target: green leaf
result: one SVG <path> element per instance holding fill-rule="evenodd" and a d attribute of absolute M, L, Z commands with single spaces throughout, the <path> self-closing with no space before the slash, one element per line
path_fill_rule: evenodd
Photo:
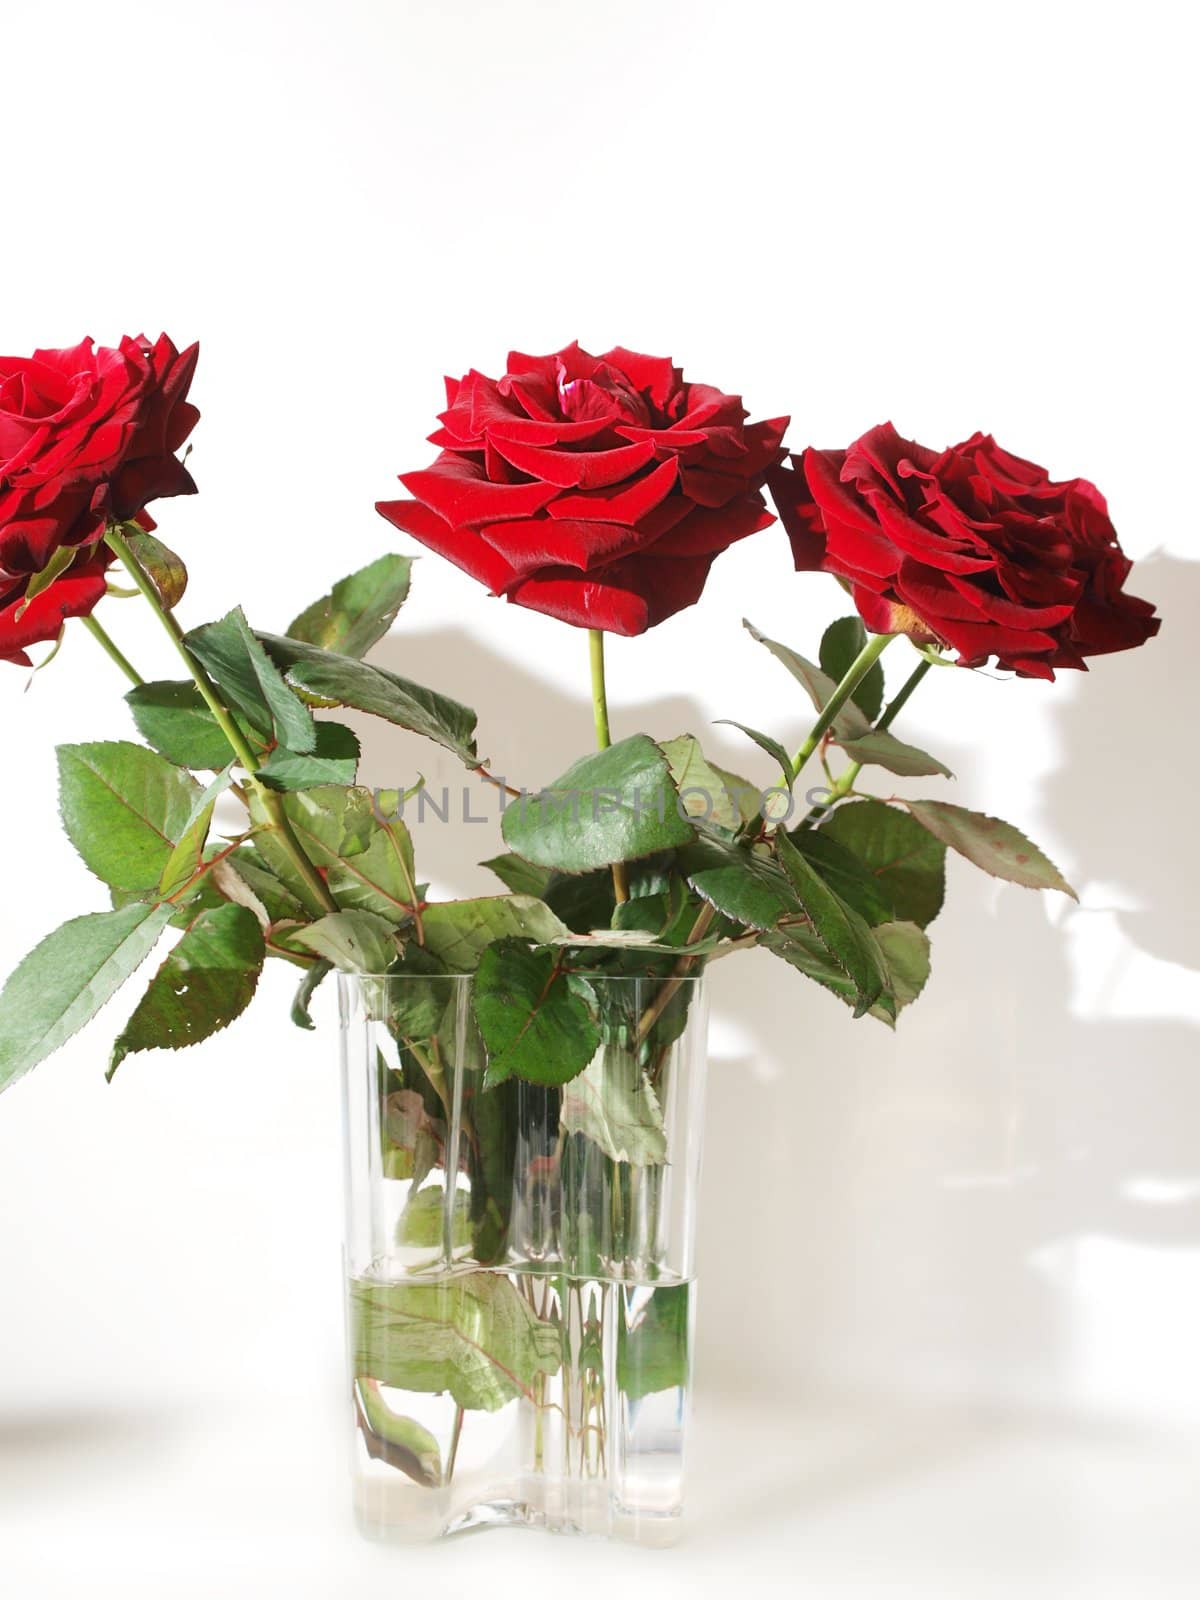
<path fill-rule="evenodd" d="M 246 906 L 254 912 L 262 925 L 305 920 L 306 908 L 263 861 L 252 845 L 244 844 L 235 852 L 210 868 L 210 876 L 215 879 L 226 899 Z"/>
<path fill-rule="evenodd" d="M 411 838 L 407 828 L 396 814 L 400 798 L 395 791 L 372 791 L 365 788 L 324 785 L 283 796 L 284 810 L 309 859 L 324 872 L 329 889 L 341 908 L 370 911 L 397 925 L 411 916 L 417 898 Z M 278 835 L 269 829 L 260 798 L 250 795 L 251 818 L 261 830 L 256 836 L 256 847 L 287 890 L 315 917 L 325 912 L 297 872 Z"/>
<path fill-rule="evenodd" d="M 734 922 L 759 930 L 773 929 L 782 917 L 803 915 L 803 908 L 789 878 L 777 863 L 769 856 L 714 839 L 705 839 L 682 854 L 679 864 L 688 882 L 701 897 Z"/>
<path fill-rule="evenodd" d="M 316 748 L 316 729 L 311 713 L 292 692 L 250 628 L 241 608 L 236 608 L 219 621 L 197 628 L 186 636 L 186 644 L 225 696 L 226 703 L 262 734 L 295 753 L 310 753 Z"/>
<path fill-rule="evenodd" d="M 411 1193 L 396 1226 L 395 1243 L 400 1246 L 429 1249 L 443 1246 L 446 1242 L 446 1192 L 439 1186 L 430 1186 Z M 450 1251 L 459 1251 L 469 1246 L 471 1240 L 470 1195 L 462 1190 L 455 1190 L 450 1221 Z"/>
<path fill-rule="evenodd" d="M 864 920 L 840 899 L 810 863 L 783 833 L 775 839 L 779 858 L 811 922 L 813 932 L 857 988 L 856 1015 L 870 1009 L 888 987 L 888 977 L 877 947 Z"/>
<path fill-rule="evenodd" d="M 914 923 L 905 920 L 880 925 L 873 930 L 873 935 L 882 952 L 888 971 L 897 1012 L 913 1002 L 922 991 L 931 971 L 930 942 L 924 930 Z"/>
<path fill-rule="evenodd" d="M 45 567 L 28 578 L 22 598 L 14 613 L 15 620 L 19 620 L 30 602 L 40 594 L 46 591 L 73 563 L 79 552 L 79 547 L 63 546 L 56 550 Z"/>
<path fill-rule="evenodd" d="M 511 803 L 504 812 L 502 827 L 505 842 L 526 860 L 571 874 L 647 856 L 694 840 L 691 824 L 679 814 L 679 803 L 666 758 L 650 737 L 640 734 L 579 760 L 542 793 Z"/>
<path fill-rule="evenodd" d="M 1012 824 L 944 802 L 926 801 L 905 801 L 909 812 L 923 828 L 991 875 L 1034 889 L 1056 889 L 1077 900 L 1078 896 L 1048 857 Z"/>
<path fill-rule="evenodd" d="M 393 924 L 367 911 L 346 910 L 328 914 L 309 925 L 288 935 L 288 945 L 300 945 L 328 961 L 339 971 L 373 974 L 384 974 L 399 955 Z"/>
<path fill-rule="evenodd" d="M 174 847 L 189 823 L 200 788 L 191 777 L 159 755 L 131 742 L 119 741 L 60 746 L 58 752 L 61 814 L 68 835 L 88 867 L 112 888 L 145 892 L 156 888 Z"/>
<path fill-rule="evenodd" d="M 158 889 L 159 896 L 165 900 L 174 896 L 202 871 L 207 840 L 217 799 L 228 787 L 231 780 L 231 768 L 226 768 L 196 800 L 187 823 L 163 870 Z"/>
<path fill-rule="evenodd" d="M 739 826 L 751 823 L 762 816 L 762 791 L 761 787 L 740 776 L 714 764 L 713 769 L 720 779 L 731 799 Z"/>
<path fill-rule="evenodd" d="M 388 1094 L 384 1099 L 381 1129 L 385 1176 L 410 1181 L 418 1188 L 436 1165 L 444 1165 L 447 1130 L 445 1122 L 439 1117 L 431 1117 L 422 1094 L 411 1088 Z"/>
<path fill-rule="evenodd" d="M 174 764 L 198 770 L 219 770 L 233 759 L 234 751 L 192 681 L 155 681 L 135 687 L 124 696 L 140 733 L 147 742 Z M 258 742 L 244 725 L 242 729 L 251 745 Z"/>
<path fill-rule="evenodd" d="M 439 1445 L 433 1435 L 413 1419 L 391 1412 L 376 1383 L 360 1380 L 355 1385 L 358 1419 L 368 1455 L 404 1473 L 424 1488 L 437 1488 L 443 1485 L 443 1470 Z"/>
<path fill-rule="evenodd" d="M 107 1074 L 109 1080 L 128 1054 L 153 1049 L 180 1049 L 202 1041 L 225 1028 L 242 1013 L 254 995 L 266 952 L 261 928 L 251 912 L 237 905 L 224 905 L 201 913 L 161 965 L 114 1047 Z"/>
<path fill-rule="evenodd" d="M 556 1373 L 562 1364 L 561 1335 L 553 1324 L 541 1321 L 506 1275 L 489 1272 L 470 1272 L 432 1282 L 379 1283 L 366 1278 L 351 1281 L 350 1307 L 355 1373 L 386 1387 L 420 1393 L 447 1393 L 464 1409 L 496 1411 L 520 1395 L 532 1400 L 535 1378 Z"/>
<path fill-rule="evenodd" d="M 575 932 L 586 932 L 610 926 L 616 904 L 611 870 L 602 869 L 574 876 L 551 871 L 542 898 L 558 918 Z M 635 865 L 626 873 L 632 882 L 638 870 Z"/>
<path fill-rule="evenodd" d="M 123 532 L 129 547 L 149 577 L 165 610 L 172 611 L 184 596 L 188 582 L 187 570 L 181 558 L 153 535 L 131 524 L 126 524 Z"/>
<path fill-rule="evenodd" d="M 282 791 L 298 791 L 326 784 L 353 785 L 361 752 L 359 742 L 352 730 L 335 722 L 323 721 L 316 724 L 316 747 L 310 754 L 298 754 L 281 746 L 275 749 L 258 772 L 258 777 L 270 788 Z"/>
<path fill-rule="evenodd" d="M 892 908 L 891 920 L 910 921 L 923 928 L 936 917 L 943 904 L 945 881 L 945 846 L 900 809 L 871 798 L 838 807 L 821 826 L 816 836 L 831 839 L 851 852 L 871 874 Z"/>
<path fill-rule="evenodd" d="M 521 940 L 510 937 L 488 947 L 481 958 L 473 990 L 474 1013 L 489 1055 L 485 1083 L 489 1087 L 512 1076 L 547 1085 L 564 1084 L 581 1072 L 595 1055 L 600 1043 L 596 997 L 587 979 L 563 969 L 561 952 L 530 947 Z"/>
<path fill-rule="evenodd" d="M 506 853 L 480 863 L 484 867 L 492 871 L 512 893 L 528 895 L 537 898 L 543 898 L 552 877 L 551 870 L 536 866 L 513 853 Z"/>
<path fill-rule="evenodd" d="M 170 906 L 153 907 L 139 903 L 117 910 L 91 914 L 67 922 L 41 942 L 11 974 L 0 998 L 0 1091 L 53 1052 L 90 1021 L 149 954 L 173 912 Z"/>
<path fill-rule="evenodd" d="M 836 690 L 837 681 L 790 648 L 765 636 L 747 621 L 742 624 L 753 638 L 767 649 L 805 690 L 811 701 L 814 709 L 820 712 Z M 833 731 L 836 737 L 862 735 L 871 725 L 851 699 L 842 709 L 833 723 Z"/>
<path fill-rule="evenodd" d="M 297 1026 L 312 1032 L 315 1028 L 310 1011 L 313 994 L 322 981 L 333 969 L 333 963 L 324 959 L 318 959 L 305 972 L 296 991 L 291 1008 L 291 1020 Z"/>
<path fill-rule="evenodd" d="M 667 1144 L 662 1111 L 657 1096 L 634 1055 L 612 1045 L 596 1054 L 581 1073 L 563 1087 L 560 1117 L 560 1128 L 587 1137 L 613 1160 L 636 1166 L 661 1165 L 667 1160 Z"/>
<path fill-rule="evenodd" d="M 408 594 L 412 567 L 412 558 L 388 553 L 361 570 L 335 584 L 331 593 L 312 605 L 293 622 L 287 631 L 288 637 L 354 658 L 361 658 L 388 632 Z"/>
<path fill-rule="evenodd" d="M 453 972 L 474 972 L 486 948 L 501 939 L 523 938 L 539 944 L 549 944 L 569 933 L 568 927 L 542 902 L 529 895 L 515 894 L 510 896 L 492 896 L 430 905 L 423 914 L 424 950 Z"/>
<path fill-rule="evenodd" d="M 474 736 L 477 718 L 474 712 L 455 701 L 376 666 L 299 641 L 262 633 L 259 638 L 291 685 L 332 705 L 340 705 L 373 715 L 428 738 L 448 749 L 473 769 L 479 762 Z"/>
<path fill-rule="evenodd" d="M 894 1028 L 897 1012 L 919 995 L 929 972 L 929 940 L 922 930 L 908 921 L 880 925 L 870 931 L 888 975 L 888 986 L 868 1014 Z M 804 974 L 828 989 L 860 1015 L 858 989 L 809 928 L 798 927 L 766 935 L 762 941 L 765 947 Z"/>
<path fill-rule="evenodd" d="M 629 956 L 677 954 L 681 943 L 657 938 L 654 933 L 635 926 L 626 926 L 583 934 L 574 933 L 556 942 L 562 946 L 584 954 L 593 950 L 622 952 Z M 714 933 L 709 938 L 697 941 L 689 947 L 689 955 L 696 956 L 706 954 L 715 949 L 720 941 Z M 628 972 L 630 976 L 636 975 L 636 969 Z"/>
<path fill-rule="evenodd" d="M 886 731 L 871 730 L 856 738 L 842 738 L 836 741 L 848 756 L 864 765 L 876 765 L 900 776 L 938 776 L 953 777 L 951 770 L 934 757 L 914 746 L 902 742 Z"/>
<path fill-rule="evenodd" d="M 821 669 L 835 685 L 841 681 L 867 644 L 867 633 L 861 618 L 856 614 L 836 620 L 826 629 L 820 645 L 819 660 Z M 882 663 L 877 660 L 852 693 L 852 699 L 870 723 L 880 715 L 884 696 L 885 681 Z"/>
<path fill-rule="evenodd" d="M 779 766 L 784 779 L 784 786 L 790 789 L 795 780 L 796 774 L 791 756 L 784 746 L 772 737 L 745 724 L 729 719 L 717 719 L 717 725 L 726 725 L 735 727 L 749 738 L 774 760 Z"/>
<path fill-rule="evenodd" d="M 894 904 L 869 867 L 848 848 L 822 830 L 797 829 L 788 835 L 792 843 L 816 869 L 838 896 L 872 926 L 892 921 L 895 916 Z"/>
<path fill-rule="evenodd" d="M 632 1403 L 652 1394 L 686 1386 L 690 1375 L 691 1293 L 689 1283 L 655 1285 L 652 1289 L 619 1290 L 620 1312 L 617 1331 L 617 1377 L 619 1392 L 625 1401 Z"/>
<path fill-rule="evenodd" d="M 744 796 L 750 794 L 757 803 L 758 790 L 746 780 L 727 773 L 709 762 L 696 739 L 686 733 L 659 745 L 668 761 L 672 778 L 687 813 L 731 832 L 736 831 L 745 818 L 742 806 Z"/>
<path fill-rule="evenodd" d="M 932 775 L 952 776 L 948 768 L 928 754 L 895 738 L 890 732 L 874 730 L 853 696 L 842 708 L 834 720 L 831 731 L 832 739 L 854 759 L 864 764 L 878 765 L 899 775 L 913 776 Z M 745 626 L 752 636 L 772 653 L 805 689 L 815 709 L 821 712 L 837 687 L 837 681 L 789 648 L 765 637 L 747 622 Z"/>

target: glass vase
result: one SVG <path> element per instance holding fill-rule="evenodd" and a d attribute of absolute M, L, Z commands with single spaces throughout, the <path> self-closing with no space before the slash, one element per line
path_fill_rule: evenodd
<path fill-rule="evenodd" d="M 602 1043 L 584 1072 L 561 1086 L 512 1079 L 485 1086 L 486 1056 L 474 1019 L 472 976 L 341 978 L 346 1170 L 346 1277 L 354 1504 L 360 1530 L 376 1540 L 423 1541 L 481 1526 L 518 1524 L 660 1545 L 674 1542 L 680 1528 L 695 1305 L 693 1257 L 707 1030 L 702 977 L 592 977 Z"/>

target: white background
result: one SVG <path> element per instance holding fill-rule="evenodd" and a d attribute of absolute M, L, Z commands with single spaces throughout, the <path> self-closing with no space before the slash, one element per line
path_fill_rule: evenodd
<path fill-rule="evenodd" d="M 702 1260 L 704 1282 L 692 1534 L 677 1553 L 654 1557 L 509 1534 L 406 1556 L 356 1542 L 343 1485 L 336 1050 L 327 998 L 316 1036 L 289 1028 L 287 975 L 271 975 L 250 1019 L 190 1055 L 130 1058 L 110 1089 L 102 1070 L 118 1007 L 0 1104 L 0 1587 L 17 1600 L 81 1593 L 133 1596 L 605 1592 L 616 1582 L 695 1592 L 1115 1595 L 1194 1594 L 1200 1385 L 1200 1086 L 1197 1082 L 1195 637 L 1200 601 L 1195 493 L 1194 39 L 1176 5 L 758 4 L 728 0 L 106 4 L 3 6 L 4 223 L 0 344 L 7 352 L 140 331 L 202 341 L 194 500 L 162 507 L 161 528 L 192 565 L 189 626 L 242 601 L 267 628 L 399 540 L 371 509 L 400 471 L 426 463 L 442 372 L 501 369 L 506 350 L 618 344 L 674 356 L 692 377 L 744 393 L 754 416 L 793 413 L 792 443 L 843 444 L 884 417 L 934 447 L 987 427 L 1017 453 L 1098 481 L 1165 625 L 1160 641 L 1050 686 L 936 672 L 901 729 L 955 767 L 954 798 L 1013 819 L 1047 847 L 1082 891 L 1081 908 L 992 884 L 956 860 L 928 992 L 894 1037 L 758 956 L 717 968 Z M 610 652 L 615 728 L 667 737 L 727 715 L 798 738 L 806 718 L 790 679 L 740 631 L 741 616 L 811 652 L 840 595 L 830 580 L 794 577 L 777 528 L 722 558 L 702 607 Z M 554 775 L 590 738 L 583 635 L 503 605 L 430 556 L 382 661 L 474 703 L 496 767 L 530 785 Z M 104 900 L 57 832 L 51 742 L 130 734 L 118 680 L 91 640 L 76 633 L 34 686 L 5 670 L 0 969 L 55 924 Z M 425 826 L 417 847 L 440 892 L 484 889 L 493 831 Z M 365 776 L 374 783 L 453 780 L 425 747 L 369 729 Z M 174 670 L 136 605 L 114 605 L 108 624 L 149 676 Z M 726 727 L 705 735 L 713 754 L 766 780 L 765 761 Z"/>

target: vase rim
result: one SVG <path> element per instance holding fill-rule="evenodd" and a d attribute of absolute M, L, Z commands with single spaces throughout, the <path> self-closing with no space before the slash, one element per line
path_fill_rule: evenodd
<path fill-rule="evenodd" d="M 370 974 L 339 970 L 336 974 L 339 986 L 349 989 L 360 988 L 367 985 L 401 985 L 414 982 L 428 982 L 472 984 L 477 976 L 476 972 Z M 688 974 L 627 974 L 581 971 L 580 975 L 586 977 L 592 984 L 640 984 L 655 985 L 669 982 L 678 987 L 687 986 L 695 987 L 703 983 L 705 976 L 704 972 Z"/>

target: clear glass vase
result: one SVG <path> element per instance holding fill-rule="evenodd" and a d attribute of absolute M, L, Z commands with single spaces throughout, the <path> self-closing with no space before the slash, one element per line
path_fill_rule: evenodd
<path fill-rule="evenodd" d="M 361 1531 L 371 1538 L 417 1542 L 480 1526 L 519 1524 L 661 1545 L 674 1541 L 680 1527 L 695 1293 L 693 1258 L 707 1024 L 701 977 L 593 977 L 603 1042 L 586 1071 L 565 1085 L 547 1088 L 514 1078 L 485 1088 L 485 1053 L 474 1020 L 470 975 L 341 979 L 346 1165 L 346 1266 L 355 1508 Z"/>

